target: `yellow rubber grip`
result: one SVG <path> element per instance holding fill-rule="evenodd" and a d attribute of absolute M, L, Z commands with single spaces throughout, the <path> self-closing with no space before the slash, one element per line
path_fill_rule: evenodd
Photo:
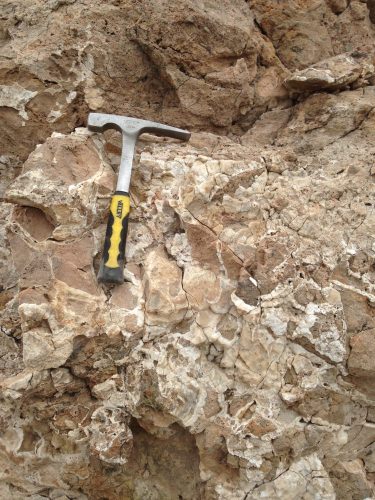
<path fill-rule="evenodd" d="M 127 228 L 124 223 L 126 218 L 129 214 L 130 210 L 130 199 L 128 195 L 116 194 L 112 197 L 110 208 L 110 215 L 109 222 L 111 225 L 108 253 L 108 257 L 104 263 L 108 268 L 119 268 L 119 258 L 122 246 L 125 247 L 126 232 Z"/>

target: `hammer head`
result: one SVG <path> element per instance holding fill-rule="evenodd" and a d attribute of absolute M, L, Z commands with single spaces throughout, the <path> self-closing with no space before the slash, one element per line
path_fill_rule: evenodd
<path fill-rule="evenodd" d="M 108 129 L 114 128 L 122 132 L 126 136 L 131 136 L 136 138 L 143 133 L 150 133 L 159 136 L 164 136 L 187 141 L 191 135 L 189 131 L 146 120 L 118 115 L 98 113 L 90 113 L 88 119 L 88 128 L 93 131 L 102 132 Z"/>

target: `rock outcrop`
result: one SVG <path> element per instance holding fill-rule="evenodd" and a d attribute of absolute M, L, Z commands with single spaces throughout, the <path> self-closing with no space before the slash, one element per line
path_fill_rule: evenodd
<path fill-rule="evenodd" d="M 1 23 L 0 94 L 1 160 L 0 277 L 0 499 L 228 500 L 273 499 L 367 499 L 375 495 L 375 227 L 374 204 L 375 104 L 373 3 L 351 0 L 276 2 L 269 0 L 205 2 L 48 0 L 4 3 Z M 89 110 L 145 117 L 193 130 L 188 144 L 144 135 L 138 143 L 131 188 L 131 209 L 124 285 L 101 286 L 96 279 L 104 237 L 109 200 L 115 185 L 121 144 L 117 133 L 93 134 L 84 127 Z"/>

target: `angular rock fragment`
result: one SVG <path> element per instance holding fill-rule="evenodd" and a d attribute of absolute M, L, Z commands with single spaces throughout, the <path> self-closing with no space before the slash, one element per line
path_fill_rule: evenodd
<path fill-rule="evenodd" d="M 368 135 L 365 126 L 367 118 L 371 123 L 371 114 L 375 104 L 375 86 L 365 88 L 352 91 L 343 91 L 339 95 L 324 93 L 317 93 L 310 96 L 305 100 L 293 108 L 291 117 L 286 128 L 282 129 L 278 134 L 274 144 L 280 146 L 289 146 L 300 154 L 306 154 L 330 145 L 363 127 L 365 136 Z"/>
<path fill-rule="evenodd" d="M 53 336 L 49 330 L 41 328 L 35 328 L 24 333 L 23 338 L 23 357 L 25 365 L 28 368 L 34 369 L 55 368 L 61 366 L 68 358 L 72 351 L 72 346 L 67 342 L 57 342 L 57 346 L 54 342 Z"/>
<path fill-rule="evenodd" d="M 309 498 L 310 495 L 317 495 L 328 500 L 334 500 L 336 497 L 335 492 L 329 477 L 325 471 L 323 465 L 317 456 L 313 454 L 305 458 L 303 458 L 291 464 L 290 468 L 269 484 L 261 486 L 254 491 L 253 499 L 258 499 L 266 497 L 278 499 L 282 499 L 287 497 L 294 498 Z"/>
<path fill-rule="evenodd" d="M 114 175 L 108 165 L 103 165 L 100 156 L 91 142 L 84 133 L 78 132 L 70 136 L 55 135 L 37 148 L 30 156 L 24 165 L 22 173 L 8 188 L 6 196 L 9 201 L 41 210 L 47 218 L 47 223 L 55 227 L 51 231 L 51 235 L 54 239 L 63 240 L 68 237 L 77 236 L 100 219 L 101 212 L 93 202 L 95 195 L 108 195 L 113 187 Z"/>
<path fill-rule="evenodd" d="M 145 272 L 144 276 L 145 298 L 146 320 L 150 325 L 161 325 L 172 324 L 180 322 L 186 314 L 188 307 L 188 303 L 186 295 L 182 287 L 182 273 L 175 263 L 168 258 L 162 248 L 151 251 L 148 255 L 145 262 Z"/>
<path fill-rule="evenodd" d="M 343 54 L 321 61 L 307 68 L 295 72 L 285 80 L 284 84 L 291 92 L 298 93 L 310 93 L 323 90 L 334 90 L 347 87 L 355 83 L 357 87 L 360 86 L 368 85 L 368 80 L 374 76 L 375 71 L 374 62 L 374 58 L 363 52 L 356 51 L 351 53 Z"/>
<path fill-rule="evenodd" d="M 351 349 L 348 361 L 348 366 L 350 374 L 357 377 L 375 377 L 375 329 L 370 329 L 356 334 L 351 337 L 350 342 Z"/>
<path fill-rule="evenodd" d="M 129 417 L 122 409 L 116 408 L 106 408 L 100 407 L 94 411 L 91 417 L 90 432 L 90 450 L 93 455 L 97 455 L 102 462 L 110 464 L 124 464 L 131 453 L 133 436 L 131 431 L 128 426 L 129 422 Z"/>

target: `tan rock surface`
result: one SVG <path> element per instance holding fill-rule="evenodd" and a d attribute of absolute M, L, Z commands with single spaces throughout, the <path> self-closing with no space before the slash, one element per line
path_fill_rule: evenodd
<path fill-rule="evenodd" d="M 310 92 L 318 90 L 327 89 L 333 90 L 353 86 L 363 86 L 364 81 L 368 80 L 373 78 L 375 69 L 373 64 L 372 57 L 364 52 L 355 51 L 352 53 L 339 55 L 315 64 L 308 68 L 294 72 L 291 76 L 286 79 L 285 84 L 290 90 L 297 92 Z"/>
<path fill-rule="evenodd" d="M 49 0 L 45 1 L 4 2 L 0 34 L 1 194 L 0 215 L 0 499 L 148 500 L 363 499 L 375 496 L 375 364 L 375 246 L 374 183 L 375 167 L 374 6 L 372 1 L 325 0 L 278 2 L 266 0 L 206 2 Z M 89 110 L 145 117 L 192 129 L 189 144 L 144 136 L 138 145 L 131 186 L 131 211 L 124 285 L 100 286 L 96 280 L 110 195 L 114 189 L 121 145 L 118 133 L 92 134 L 84 127 Z"/>
<path fill-rule="evenodd" d="M 349 372 L 355 376 L 360 376 L 375 377 L 375 329 L 370 330 L 366 330 L 352 336 L 350 341 L 351 347 L 350 358 L 349 356 L 348 364 Z"/>

